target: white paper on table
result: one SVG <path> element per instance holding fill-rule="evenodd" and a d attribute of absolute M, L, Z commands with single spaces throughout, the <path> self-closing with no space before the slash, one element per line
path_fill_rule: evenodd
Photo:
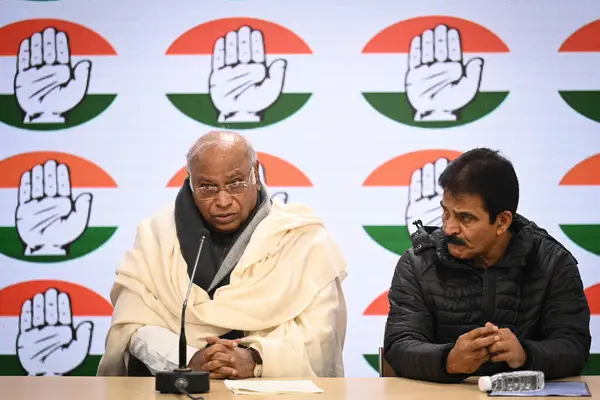
<path fill-rule="evenodd" d="M 239 380 L 224 380 L 225 386 L 235 394 L 289 394 L 312 393 L 323 393 L 323 390 L 317 386 L 310 380 L 294 380 L 290 381 L 280 380 L 274 380 L 270 381 L 264 380 L 255 380 L 251 381 Z"/>

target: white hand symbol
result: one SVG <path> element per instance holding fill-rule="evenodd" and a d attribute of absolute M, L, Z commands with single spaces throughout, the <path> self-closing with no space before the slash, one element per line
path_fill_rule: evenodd
<path fill-rule="evenodd" d="M 39 293 L 33 297 L 33 301 L 29 299 L 23 303 L 20 318 L 20 328 L 17 340 L 17 352 L 21 365 L 29 375 L 62 375 L 70 372 L 82 364 L 89 353 L 92 338 L 93 324 L 89 321 L 82 322 L 74 329 L 72 319 L 71 305 L 68 294 L 62 292 L 58 293 L 56 289 L 50 287 L 45 294 Z"/>
<path fill-rule="evenodd" d="M 270 199 L 273 201 L 278 201 L 285 204 L 288 202 L 289 195 L 285 192 L 277 192 L 272 195 L 271 195 Z M 262 163 L 259 162 L 258 171 L 259 169 L 259 182 L 260 182 L 264 183 L 266 187 L 267 186 L 266 175 L 265 169 Z"/>
<path fill-rule="evenodd" d="M 84 193 L 80 195 L 73 201 L 71 194 L 70 176 L 67 166 L 63 164 L 57 165 L 55 160 L 48 160 L 43 166 L 37 165 L 30 171 L 23 173 L 19 190 L 18 206 L 16 212 L 16 225 L 18 233 L 25 246 L 25 255 L 67 255 L 68 247 L 82 235 L 87 227 L 90 217 L 92 197 L 91 193 Z"/>
<path fill-rule="evenodd" d="M 243 26 L 237 31 L 228 32 L 225 38 L 219 37 L 215 43 L 212 64 L 212 70 L 209 80 L 209 91 L 213 104 L 219 112 L 218 122 L 261 122 L 264 113 L 280 96 L 283 89 L 286 65 L 286 61 L 282 59 L 277 59 L 267 68 L 265 58 L 264 38 L 261 31 L 253 30 L 247 26 Z"/>
<path fill-rule="evenodd" d="M 434 164 L 430 163 L 425 164 L 423 168 L 415 170 L 412 175 L 409 191 L 409 202 L 406 211 L 406 225 L 411 236 L 418 228 L 412 223 L 417 220 L 421 220 L 424 226 L 441 226 L 442 210 L 440 203 L 443 196 L 443 191 L 438 182 L 440 176 L 448 164 L 448 160 L 444 158 L 440 158 Z"/>
<path fill-rule="evenodd" d="M 438 25 L 434 31 L 430 30 L 425 31 L 422 35 L 414 37 L 412 41 L 409 56 L 409 68 L 405 79 L 406 91 L 409 102 L 416 111 L 414 121 L 451 121 L 459 119 L 457 112 L 474 99 L 480 87 L 482 72 L 484 61 L 480 58 L 473 58 L 464 66 L 462 58 L 462 50 L 459 32 L 455 29 L 449 29 L 444 25 Z"/>
<path fill-rule="evenodd" d="M 68 38 L 65 32 L 57 32 L 54 28 L 50 27 L 45 29 L 43 33 L 36 33 L 21 42 L 17 62 L 17 73 L 15 77 L 15 94 L 19 105 L 25 114 L 24 123 L 64 123 L 66 113 L 76 107 L 83 99 L 87 92 L 89 83 L 91 65 L 91 61 L 81 61 L 72 68 L 71 64 Z"/>

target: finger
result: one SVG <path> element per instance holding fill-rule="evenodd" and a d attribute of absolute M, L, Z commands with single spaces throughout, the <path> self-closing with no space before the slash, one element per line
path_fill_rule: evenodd
<path fill-rule="evenodd" d="M 469 61 L 465 67 L 465 71 L 466 79 L 464 79 L 466 85 L 470 91 L 478 91 L 481 82 L 481 78 L 483 67 L 483 59 L 479 58 L 474 58 Z"/>
<path fill-rule="evenodd" d="M 442 62 L 447 61 L 448 57 L 448 28 L 444 25 L 439 25 L 435 28 L 434 35 L 434 42 L 435 60 Z"/>
<path fill-rule="evenodd" d="M 491 357 L 491 361 L 493 362 L 497 362 L 508 361 L 512 359 L 512 354 L 510 351 L 506 351 L 494 355 Z"/>
<path fill-rule="evenodd" d="M 448 59 L 452 61 L 462 61 L 462 52 L 460 36 L 459 32 L 455 29 L 450 29 L 447 35 L 448 55 Z"/>
<path fill-rule="evenodd" d="M 17 59 L 17 68 L 19 72 L 21 72 L 30 67 L 30 42 L 29 38 L 26 38 L 20 42 L 19 53 Z"/>
<path fill-rule="evenodd" d="M 70 325 L 72 322 L 72 316 L 70 298 L 68 294 L 64 292 L 58 293 L 58 323 L 65 325 Z"/>
<path fill-rule="evenodd" d="M 75 331 L 75 338 L 69 349 L 73 354 L 83 355 L 87 355 L 91 346 L 91 342 L 92 336 L 93 326 L 92 322 L 88 321 L 82 321 L 77 327 Z"/>
<path fill-rule="evenodd" d="M 224 363 L 224 365 L 228 365 L 230 361 L 231 358 L 230 355 L 226 354 L 222 352 L 217 352 L 213 354 L 207 362 L 214 361 L 219 361 Z"/>
<path fill-rule="evenodd" d="M 205 351 L 203 356 L 205 361 L 208 361 L 215 353 L 220 352 L 227 354 L 230 350 L 222 344 L 218 343 L 215 344 L 214 344 Z"/>
<path fill-rule="evenodd" d="M 73 70 L 73 78 L 68 85 L 70 90 L 73 97 L 82 98 L 84 97 L 88 89 L 91 66 L 91 62 L 87 60 L 83 60 L 76 64 Z"/>
<path fill-rule="evenodd" d="M 434 165 L 430 162 L 425 164 L 423 168 L 422 177 L 422 193 L 423 197 L 432 197 L 435 193 L 435 180 Z"/>
<path fill-rule="evenodd" d="M 485 358 L 489 356 L 489 352 L 487 348 L 479 348 L 481 349 L 474 350 L 472 353 L 474 359 L 479 360 Z"/>
<path fill-rule="evenodd" d="M 484 327 L 477 328 L 470 331 L 466 333 L 467 336 L 471 341 L 476 339 L 479 337 L 492 334 L 493 333 L 497 332 L 497 328 L 495 327 L 484 326 Z"/>
<path fill-rule="evenodd" d="M 409 191 L 409 201 L 412 202 L 422 199 L 422 176 L 421 169 L 417 169 L 412 173 Z"/>
<path fill-rule="evenodd" d="M 44 317 L 45 319 L 44 310 L 44 297 L 42 293 L 37 293 L 33 299 L 33 327 L 40 327 L 44 325 Z"/>
<path fill-rule="evenodd" d="M 44 30 L 43 35 L 43 41 L 42 45 L 43 49 L 43 59 L 44 63 L 49 64 L 54 64 L 56 61 L 56 32 L 54 28 L 49 27 Z"/>
<path fill-rule="evenodd" d="M 28 299 L 23 303 L 20 318 L 20 332 L 26 332 L 32 328 L 32 301 Z"/>
<path fill-rule="evenodd" d="M 43 61 L 42 52 L 42 34 L 38 32 L 32 35 L 31 40 L 31 49 L 30 47 L 31 55 L 31 61 L 30 59 L 31 66 L 41 66 Z"/>
<path fill-rule="evenodd" d="M 57 189 L 58 195 L 63 196 L 71 196 L 71 190 L 70 175 L 68 167 L 64 164 L 58 164 L 56 173 L 57 185 Z"/>
<path fill-rule="evenodd" d="M 213 371 L 219 368 L 230 365 L 229 364 L 229 363 L 224 361 L 218 360 L 211 360 L 207 362 L 201 367 L 201 370 L 206 371 Z"/>
<path fill-rule="evenodd" d="M 237 31 L 232 31 L 227 33 L 225 40 L 225 61 L 226 65 L 234 65 L 238 63 L 237 52 Z"/>
<path fill-rule="evenodd" d="M 40 165 L 35 165 L 32 170 L 32 198 L 37 199 L 42 198 L 44 193 L 43 176 L 43 167 Z"/>
<path fill-rule="evenodd" d="M 278 59 L 273 61 L 268 68 L 268 74 L 269 78 L 262 84 L 267 88 L 263 92 L 271 93 L 276 96 L 280 94 L 283 87 L 284 80 L 287 63 L 287 61 L 283 59 Z"/>
<path fill-rule="evenodd" d="M 257 30 L 253 30 L 251 34 L 251 41 L 252 61 L 259 63 L 265 63 L 265 48 L 263 35 L 261 31 Z"/>
<path fill-rule="evenodd" d="M 472 350 L 489 347 L 500 340 L 500 336 L 496 335 L 492 335 L 488 336 L 483 336 L 478 338 L 471 342 L 470 347 Z"/>
<path fill-rule="evenodd" d="M 54 197 L 57 193 L 57 179 L 56 175 L 57 171 L 57 165 L 56 161 L 52 160 L 47 160 L 44 166 L 44 192 L 46 196 Z"/>
<path fill-rule="evenodd" d="M 216 337 L 207 337 L 206 339 L 208 344 L 220 344 L 230 348 L 235 348 L 240 343 L 240 339 L 233 340 L 223 339 Z"/>
<path fill-rule="evenodd" d="M 209 375 L 209 378 L 213 380 L 221 380 L 226 379 L 230 376 L 224 373 L 211 372 Z"/>
<path fill-rule="evenodd" d="M 222 367 L 215 371 L 214 372 L 225 377 L 233 377 L 237 376 L 237 370 L 231 367 Z"/>
<path fill-rule="evenodd" d="M 503 352 L 507 350 L 506 342 L 502 340 L 500 340 L 496 342 L 489 346 L 489 352 L 493 354 Z"/>
<path fill-rule="evenodd" d="M 223 37 L 219 37 L 216 41 L 214 46 L 212 62 L 213 64 L 213 70 L 215 70 L 225 67 L 225 40 Z"/>
<path fill-rule="evenodd" d="M 67 217 L 70 224 L 81 232 L 85 230 L 88 225 L 91 212 L 92 195 L 89 193 L 82 193 L 75 199 L 74 204 L 74 212 Z"/>
<path fill-rule="evenodd" d="M 70 52 L 68 38 L 65 32 L 60 32 L 56 33 L 55 41 L 56 41 L 57 62 L 63 64 L 70 64 Z"/>
<path fill-rule="evenodd" d="M 409 69 L 415 68 L 421 65 L 421 36 L 415 36 L 411 42 L 409 53 Z"/>
<path fill-rule="evenodd" d="M 251 30 L 249 26 L 244 26 L 239 29 L 238 34 L 238 56 L 239 62 L 243 63 L 247 63 L 251 61 L 251 47 L 250 42 Z"/>
<path fill-rule="evenodd" d="M 58 294 L 56 289 L 51 288 L 46 291 L 45 296 L 45 320 L 48 325 L 56 325 L 58 321 Z"/>
<path fill-rule="evenodd" d="M 448 165 L 448 160 L 445 158 L 441 158 L 437 160 L 436 161 L 434 166 L 435 172 L 435 190 L 436 194 L 442 194 L 444 189 L 440 186 L 439 182 L 440 178 L 441 175 Z"/>
<path fill-rule="evenodd" d="M 30 171 L 27 171 L 22 174 L 21 179 L 19 190 L 19 199 L 18 197 L 19 204 L 23 204 L 31 200 L 31 175 Z"/>
<path fill-rule="evenodd" d="M 422 53 L 421 60 L 422 58 L 422 63 L 426 64 L 430 63 L 434 61 L 434 45 L 433 43 L 434 39 L 434 35 L 432 30 L 426 30 L 422 35 Z"/>

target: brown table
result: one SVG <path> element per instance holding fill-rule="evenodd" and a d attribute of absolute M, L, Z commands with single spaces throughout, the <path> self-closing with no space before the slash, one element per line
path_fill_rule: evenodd
<path fill-rule="evenodd" d="M 475 380 L 459 384 L 436 384 L 397 378 L 325 378 L 313 380 L 325 393 L 312 395 L 294 394 L 265 396 L 259 395 L 233 395 L 224 385 L 222 381 L 211 381 L 211 392 L 206 394 L 196 394 L 192 396 L 203 396 L 205 400 L 236 399 L 256 400 L 265 399 L 298 399 L 311 398 L 323 400 L 344 399 L 369 400 L 390 399 L 415 400 L 476 400 L 490 399 L 486 394 L 479 391 Z M 0 378 L 0 398 L 9 400 L 153 400 L 184 399 L 184 396 L 160 394 L 154 390 L 154 378 L 100 377 L 4 377 Z M 586 380 L 591 392 L 600 395 L 600 376 L 588 376 L 571 380 Z"/>

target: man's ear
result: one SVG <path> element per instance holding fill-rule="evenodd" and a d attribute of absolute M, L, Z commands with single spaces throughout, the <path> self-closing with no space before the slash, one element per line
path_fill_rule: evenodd
<path fill-rule="evenodd" d="M 263 178 L 264 180 L 264 169 L 257 160 L 253 166 L 253 170 L 256 184 L 259 186 L 262 181 Z M 261 168 L 262 170 L 262 175 L 261 172 Z"/>
<path fill-rule="evenodd" d="M 509 228 L 511 224 L 513 219 L 513 214 L 509 211 L 503 211 L 498 214 L 496 218 L 497 226 L 497 234 L 500 235 L 506 232 Z"/>

